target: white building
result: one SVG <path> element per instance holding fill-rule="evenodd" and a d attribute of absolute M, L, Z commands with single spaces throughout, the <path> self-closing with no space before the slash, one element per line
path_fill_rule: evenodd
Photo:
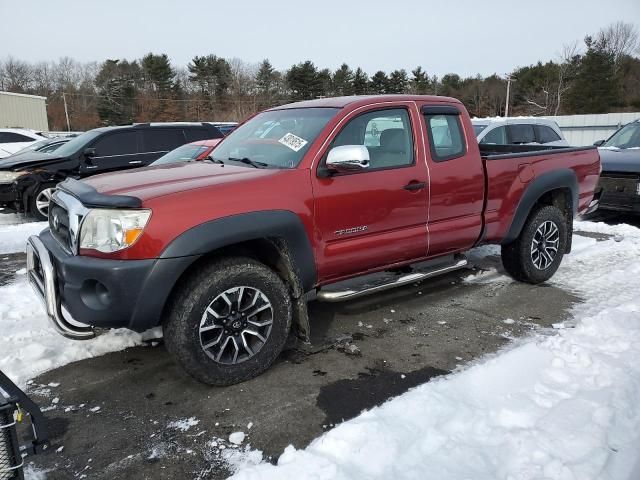
<path fill-rule="evenodd" d="M 14 93 L 6 92 L 0 92 L 0 128 L 11 128 L 13 127 L 31 129 L 38 131 L 49 131 L 46 107 L 46 97 Z"/>
<path fill-rule="evenodd" d="M 599 140 L 606 139 L 619 128 L 624 125 L 640 118 L 640 112 L 635 113 L 619 113 L 557 116 L 552 116 L 542 117 L 556 121 L 570 145 L 577 146 L 590 145 Z"/>

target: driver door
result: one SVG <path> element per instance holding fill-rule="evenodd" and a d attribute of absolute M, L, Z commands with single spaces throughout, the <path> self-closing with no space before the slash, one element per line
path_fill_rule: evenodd
<path fill-rule="evenodd" d="M 370 166 L 363 171 L 334 174 L 327 177 L 314 176 L 315 221 L 321 240 L 319 247 L 319 276 L 322 283 L 425 257 L 428 249 L 427 217 L 428 213 L 428 174 L 422 146 L 419 142 L 416 128 L 420 123 L 413 105 L 409 103 L 381 109 L 373 107 L 362 113 L 353 114 L 334 138 L 321 160 L 318 171 L 322 172 L 328 151 L 333 147 L 345 145 L 365 145 L 370 153 Z"/>

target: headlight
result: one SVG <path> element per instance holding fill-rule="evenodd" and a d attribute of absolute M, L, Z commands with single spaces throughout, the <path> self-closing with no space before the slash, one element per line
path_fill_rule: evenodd
<path fill-rule="evenodd" d="M 118 251 L 129 247 L 135 243 L 141 235 L 151 215 L 151 210 L 91 209 L 85 218 L 82 224 L 80 235 L 80 248 L 93 249 L 106 253 Z"/>
<path fill-rule="evenodd" d="M 12 171 L 0 171 L 0 183 L 4 184 L 8 183 L 12 183 L 14 181 L 19 177 L 28 173 L 29 172 L 23 171 L 14 172 Z"/>

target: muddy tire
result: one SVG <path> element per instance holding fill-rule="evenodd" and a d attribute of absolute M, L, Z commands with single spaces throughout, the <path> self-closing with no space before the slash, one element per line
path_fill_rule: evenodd
<path fill-rule="evenodd" d="M 269 367 L 283 349 L 290 330 L 292 318 L 292 303 L 286 286 L 277 274 L 260 262 L 244 257 L 231 257 L 204 264 L 191 273 L 178 287 L 169 304 L 163 326 L 165 343 L 169 351 L 188 374 L 199 381 L 210 385 L 221 386 L 236 384 L 257 376 Z"/>
<path fill-rule="evenodd" d="M 554 206 L 540 206 L 532 212 L 526 222 L 518 238 L 509 244 L 502 245 L 501 254 L 503 266 L 510 276 L 519 281 L 535 284 L 541 283 L 552 277 L 557 270 L 562 260 L 567 244 L 567 221 L 561 210 Z"/>
<path fill-rule="evenodd" d="M 37 189 L 33 195 L 29 198 L 28 209 L 28 215 L 38 221 L 48 221 L 48 205 L 52 194 L 55 189 L 56 184 L 41 184 Z"/>

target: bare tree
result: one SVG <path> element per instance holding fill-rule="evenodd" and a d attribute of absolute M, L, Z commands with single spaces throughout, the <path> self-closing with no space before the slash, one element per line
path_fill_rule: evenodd
<path fill-rule="evenodd" d="M 622 21 L 618 21 L 599 31 L 596 38 L 596 44 L 613 56 L 615 64 L 615 69 L 619 68 L 620 60 L 625 56 L 636 56 L 640 54 L 640 37 L 637 29 L 632 23 L 626 23 Z"/>
<path fill-rule="evenodd" d="M 4 63 L 4 78 L 3 82 L 5 90 L 13 92 L 23 93 L 29 90 L 31 86 L 32 75 L 32 71 L 31 67 L 28 63 L 14 59 L 13 57 L 9 56 Z"/>
<path fill-rule="evenodd" d="M 562 101 L 563 95 L 571 88 L 571 82 L 577 71 L 579 58 L 578 41 L 573 42 L 568 44 L 564 44 L 561 52 L 559 56 L 558 81 L 556 89 L 556 98 L 554 114 L 557 116 L 561 110 Z"/>

